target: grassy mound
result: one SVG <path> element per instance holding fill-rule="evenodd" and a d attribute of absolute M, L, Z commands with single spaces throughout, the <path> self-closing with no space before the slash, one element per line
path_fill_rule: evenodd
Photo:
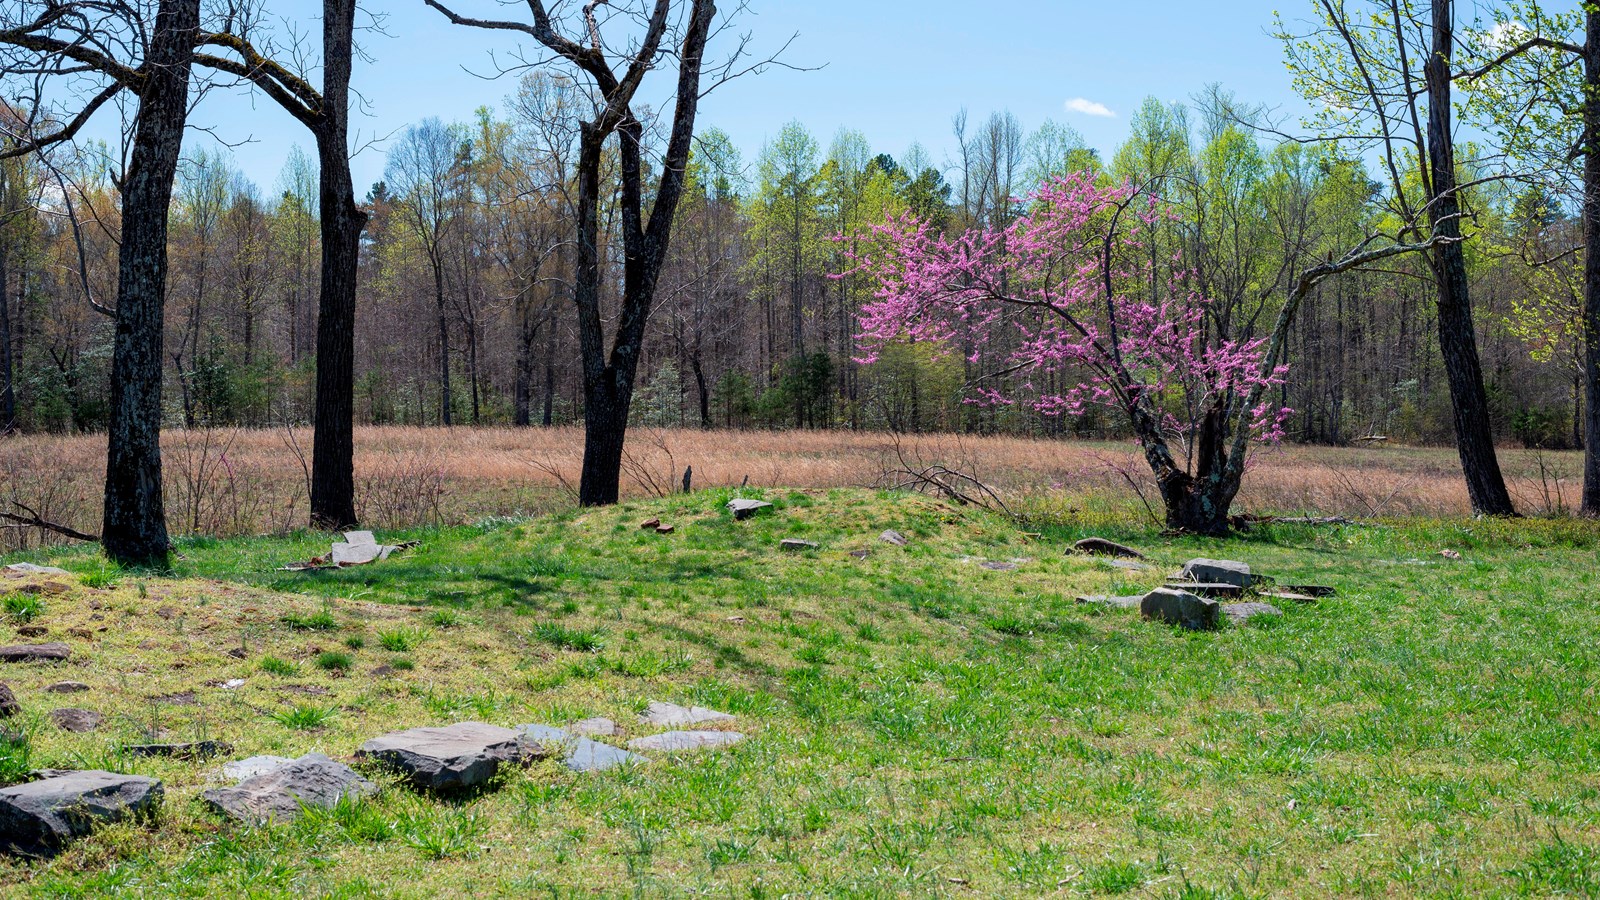
<path fill-rule="evenodd" d="M 1592 894 L 1600 889 L 1600 738 L 1595 717 L 1597 532 L 1580 524 L 1431 522 L 1376 528 L 1267 528 L 1245 541 L 1170 540 L 1132 529 L 1098 531 L 1151 552 L 1152 571 L 1130 572 L 1065 552 L 1081 529 L 1048 526 L 1028 535 L 999 518 L 917 497 L 837 490 L 764 494 L 778 506 L 745 523 L 732 520 L 722 491 L 539 519 L 382 537 L 421 540 L 418 549 L 365 568 L 288 574 L 276 567 L 327 551 L 327 536 L 187 543 L 175 578 L 109 572 L 87 553 L 54 559 L 77 574 L 0 580 L 12 626 L 44 626 L 75 653 L 67 664 L 0 666 L 24 708 L 0 757 L 0 774 L 13 781 L 31 768 L 94 766 L 156 776 L 168 785 L 160 821 L 103 830 L 50 863 L 0 863 L 2 892 L 46 896 L 434 897 L 475 895 L 1030 896 L 1046 893 L 1224 896 L 1360 894 Z M 195 801 L 221 763 L 129 758 L 120 748 L 150 740 L 226 740 L 243 755 L 349 754 L 365 739 L 390 730 L 473 719 L 509 726 L 607 715 L 640 735 L 637 713 L 652 699 L 734 712 L 749 739 L 728 751 L 579 776 L 549 762 L 509 774 L 494 791 L 447 804 L 392 786 L 379 799 L 267 829 L 236 829 Z M 1079 593 L 1139 593 L 1197 554 L 1241 559 L 1285 581 L 1330 583 L 1339 595 L 1251 626 L 1193 635 L 1073 601 Z M 104 713 L 100 730 L 80 735 L 56 729 L 47 712 L 70 705 Z M 66 679 L 90 685 L 87 693 L 51 695 L 43 688 Z M 782 552 L 783 538 L 815 541 L 817 550 Z M 904 549 L 877 540 L 890 527 L 910 537 Z M 652 517 L 676 527 L 668 536 L 638 526 Z"/>

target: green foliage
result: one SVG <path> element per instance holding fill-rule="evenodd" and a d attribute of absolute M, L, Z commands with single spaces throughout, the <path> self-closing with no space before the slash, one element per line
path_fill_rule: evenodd
<path fill-rule="evenodd" d="M 315 660 L 317 667 L 327 671 L 342 673 L 347 671 L 354 665 L 354 659 L 350 654 L 340 651 L 326 651 L 319 654 Z"/>
<path fill-rule="evenodd" d="M 405 652 L 413 650 L 424 642 L 430 635 L 429 630 L 407 626 L 401 626 L 394 629 L 378 631 L 377 639 L 380 647 L 391 652 Z"/>
<path fill-rule="evenodd" d="M 310 705 L 295 705 L 269 715 L 271 719 L 288 728 L 295 730 L 317 730 L 327 725 L 339 712 L 336 706 L 321 707 Z"/>
<path fill-rule="evenodd" d="M 558 623 L 545 622 L 535 625 L 533 632 L 534 638 L 561 649 L 586 653 L 598 653 L 604 646 L 604 630 L 571 628 Z"/>
<path fill-rule="evenodd" d="M 338 629 L 339 625 L 331 610 L 325 608 L 315 613 L 308 614 L 294 613 L 285 614 L 282 618 L 283 623 L 292 629 L 314 631 L 326 631 Z"/>
<path fill-rule="evenodd" d="M 31 622 L 43 612 L 44 606 L 43 600 L 36 594 L 13 592 L 5 595 L 3 599 L 3 610 L 6 617 L 14 624 L 25 624 Z"/>

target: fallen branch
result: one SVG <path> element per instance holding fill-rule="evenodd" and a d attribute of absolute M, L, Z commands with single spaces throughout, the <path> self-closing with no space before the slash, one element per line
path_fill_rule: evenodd
<path fill-rule="evenodd" d="M 100 536 L 83 532 L 67 526 L 45 520 L 33 509 L 18 501 L 12 501 L 13 505 L 27 515 L 18 515 L 14 513 L 0 513 L 0 519 L 14 524 L 4 527 L 23 528 L 37 528 L 52 532 L 71 539 L 91 543 L 100 543 Z"/>

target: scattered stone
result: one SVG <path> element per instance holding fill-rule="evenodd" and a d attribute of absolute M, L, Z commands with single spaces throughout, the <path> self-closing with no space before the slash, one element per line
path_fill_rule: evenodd
<path fill-rule="evenodd" d="M 289 758 L 272 755 L 258 755 L 241 760 L 226 763 L 222 768 L 223 777 L 236 781 L 241 781 L 273 771 L 282 766 L 294 762 Z"/>
<path fill-rule="evenodd" d="M 66 594 L 71 590 L 68 585 L 58 582 L 51 581 L 33 587 L 40 593 L 57 596 Z"/>
<path fill-rule="evenodd" d="M 165 621 L 170 621 L 178 617 L 179 613 L 175 608 L 168 606 L 162 606 L 155 611 L 156 615 Z"/>
<path fill-rule="evenodd" d="M 563 764 L 572 771 L 579 772 L 601 771 L 623 765 L 647 762 L 645 758 L 613 746 L 594 741 L 551 726 L 534 724 L 522 726 L 521 730 L 526 740 L 536 747 L 539 756 L 561 756 Z"/>
<path fill-rule="evenodd" d="M 30 563 L 16 563 L 6 566 L 7 571 L 20 574 L 33 574 L 66 575 L 70 574 L 67 570 L 55 567 L 38 565 Z"/>
<path fill-rule="evenodd" d="M 89 686 L 83 683 L 75 681 L 62 681 L 47 686 L 44 690 L 49 693 L 64 694 L 86 692 L 90 690 Z"/>
<path fill-rule="evenodd" d="M 907 536 L 895 530 L 891 529 L 884 532 L 880 535 L 880 541 L 888 543 L 896 546 L 903 547 L 907 545 L 909 541 Z"/>
<path fill-rule="evenodd" d="M 992 571 L 1013 571 L 1019 567 L 1016 563 L 1004 561 L 985 561 L 980 563 L 980 567 Z"/>
<path fill-rule="evenodd" d="M 365 742 L 357 752 L 358 757 L 375 759 L 392 767 L 407 777 L 416 789 L 440 793 L 466 790 L 481 785 L 495 776 L 502 763 L 522 762 L 527 749 L 519 733 L 513 730 L 476 722 L 464 722 L 445 727 L 425 727 L 387 734 Z"/>
<path fill-rule="evenodd" d="M 124 751 L 134 756 L 145 757 L 162 757 L 186 760 L 203 760 L 232 752 L 232 746 L 225 742 L 210 740 L 188 743 L 173 743 L 132 745 L 123 747 Z"/>
<path fill-rule="evenodd" d="M 1121 609 L 1139 608 L 1143 599 L 1143 595 L 1122 596 L 1094 595 L 1085 595 L 1076 597 L 1078 603 L 1092 604 Z"/>
<path fill-rule="evenodd" d="M 1143 572 L 1151 569 L 1150 565 L 1134 560 L 1116 558 L 1109 558 L 1101 560 L 1105 565 L 1122 570 Z"/>
<path fill-rule="evenodd" d="M 1078 541 L 1074 546 L 1077 552 L 1089 555 L 1106 556 L 1116 558 L 1141 560 L 1146 558 L 1142 552 L 1127 546 L 1105 539 L 1097 537 L 1091 537 Z"/>
<path fill-rule="evenodd" d="M 644 724 L 669 728 L 723 721 L 732 721 L 736 718 L 732 715 L 700 707 L 685 707 L 674 704 L 655 701 L 651 701 L 640 718 Z"/>
<path fill-rule="evenodd" d="M 76 708 L 60 708 L 51 711 L 50 718 L 61 729 L 76 733 L 87 733 L 96 730 L 103 720 L 103 716 L 99 713 L 91 710 Z"/>
<path fill-rule="evenodd" d="M 391 676 L 396 673 L 396 669 L 390 665 L 384 664 L 376 667 L 372 669 L 370 674 L 374 677 L 382 678 Z"/>
<path fill-rule="evenodd" d="M 220 687 L 225 690 L 236 690 L 246 684 L 246 679 L 239 678 L 237 679 L 230 679 L 221 683 Z"/>
<path fill-rule="evenodd" d="M 865 560 L 869 558 L 872 553 L 868 550 L 860 550 L 852 551 L 848 554 L 853 558 L 860 560 Z"/>
<path fill-rule="evenodd" d="M 48 635 L 50 630 L 47 626 L 34 624 L 17 626 L 16 631 L 19 636 L 32 638 L 41 637 Z"/>
<path fill-rule="evenodd" d="M 1322 598 L 1335 596 L 1337 592 L 1333 587 L 1321 585 L 1283 585 L 1282 590 L 1288 592 L 1310 596 L 1314 598 Z"/>
<path fill-rule="evenodd" d="M 773 507 L 773 503 L 750 499 L 735 499 L 729 501 L 727 505 L 736 520 L 744 520 L 752 518 L 761 510 Z"/>
<path fill-rule="evenodd" d="M 658 525 L 655 529 L 656 533 L 663 535 L 668 535 L 675 532 L 675 526 L 662 524 L 664 525 Z"/>
<path fill-rule="evenodd" d="M 206 790 L 201 796 L 214 810 L 240 821 L 253 824 L 271 821 L 284 822 L 297 818 L 305 807 L 331 808 L 344 798 L 361 798 L 377 793 L 377 786 L 346 766 L 318 753 L 310 753 L 296 760 L 286 762 L 266 771 L 247 778 L 234 787 Z"/>
<path fill-rule="evenodd" d="M 8 718 L 21 711 L 21 707 L 9 685 L 0 683 L 0 718 Z"/>
<path fill-rule="evenodd" d="M 73 637 L 87 641 L 93 641 L 95 638 L 95 633 L 87 628 L 78 627 L 69 629 L 68 634 Z"/>
<path fill-rule="evenodd" d="M 1251 619 L 1258 616 L 1282 616 L 1281 610 L 1267 603 L 1255 602 L 1228 603 L 1222 606 L 1223 613 L 1236 625 L 1243 625 Z"/>
<path fill-rule="evenodd" d="M 1175 581 L 1167 584 L 1166 587 L 1174 590 L 1183 591 L 1206 597 L 1215 597 L 1228 598 L 1237 597 L 1243 594 L 1243 589 L 1234 584 L 1226 582 L 1199 582 Z"/>
<path fill-rule="evenodd" d="M 718 731 L 671 731 L 635 739 L 628 742 L 628 749 L 651 752 L 686 752 L 707 749 L 717 749 L 735 744 L 744 739 L 744 735 L 736 732 Z"/>
<path fill-rule="evenodd" d="M 227 655 L 236 659 L 244 659 L 248 658 L 248 651 L 242 647 L 234 648 L 227 651 Z"/>
<path fill-rule="evenodd" d="M 818 548 L 819 544 L 815 542 L 792 538 L 782 540 L 780 546 L 782 550 L 790 552 L 795 552 L 807 550 L 814 550 Z"/>
<path fill-rule="evenodd" d="M 48 644 L 0 647 L 0 662 L 33 662 L 46 661 L 53 662 L 67 660 L 71 654 L 70 647 L 61 643 L 46 643 Z"/>
<path fill-rule="evenodd" d="M 654 529 L 660 526 L 661 522 L 659 518 L 652 518 L 642 522 L 639 526 L 641 530 L 649 530 Z"/>
<path fill-rule="evenodd" d="M 578 721 L 569 726 L 568 731 L 579 736 L 590 737 L 613 737 L 621 734 L 621 730 L 617 723 L 608 718 L 596 717 Z"/>
<path fill-rule="evenodd" d="M 1459 560 L 1462 558 L 1462 554 L 1458 551 L 1450 549 L 1440 550 L 1439 555 L 1444 558 L 1452 560 Z"/>
<path fill-rule="evenodd" d="M 1186 581 L 1201 583 L 1224 583 L 1234 585 L 1241 589 L 1247 589 L 1258 580 L 1252 576 L 1250 566 L 1242 562 L 1196 558 L 1187 562 L 1177 577 Z"/>
<path fill-rule="evenodd" d="M 196 695 L 191 690 L 175 693 L 150 697 L 151 701 L 177 706 L 192 706 L 197 704 Z"/>
<path fill-rule="evenodd" d="M 0 789 L 0 846 L 12 853 L 33 856 L 48 856 L 58 851 L 69 841 L 86 835 L 98 824 L 115 822 L 153 812 L 163 798 L 163 787 L 157 780 L 96 770 L 57 773 L 38 781 Z"/>
<path fill-rule="evenodd" d="M 1141 614 L 1144 618 L 1182 627 L 1191 630 L 1215 630 L 1219 625 L 1220 605 L 1215 600 L 1200 597 L 1186 591 L 1169 588 L 1159 588 L 1145 595 L 1140 604 Z"/>
<path fill-rule="evenodd" d="M 747 621 L 745 617 L 738 615 L 735 615 L 727 617 L 726 621 L 733 624 L 742 625 L 746 623 Z"/>
<path fill-rule="evenodd" d="M 1276 590 L 1274 591 L 1264 592 L 1262 596 L 1286 601 L 1305 604 L 1308 603 L 1315 603 L 1318 598 L 1314 595 L 1287 590 Z"/>

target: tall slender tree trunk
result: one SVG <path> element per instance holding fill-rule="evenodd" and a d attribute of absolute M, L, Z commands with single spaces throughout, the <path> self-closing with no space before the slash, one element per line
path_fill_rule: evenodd
<path fill-rule="evenodd" d="M 515 427 L 526 427 L 530 425 L 533 387 L 534 345 L 537 340 L 537 331 L 530 305 L 525 295 L 518 303 L 518 334 L 513 403 L 513 423 Z"/>
<path fill-rule="evenodd" d="M 1584 131 L 1585 145 L 1583 223 L 1585 253 L 1584 278 L 1583 329 L 1585 343 L 1584 383 L 1586 395 L 1584 481 L 1581 508 L 1584 515 L 1600 517 L 1600 8 L 1591 5 L 1586 13 Z"/>
<path fill-rule="evenodd" d="M 436 309 L 437 344 L 439 355 L 440 421 L 443 426 L 448 427 L 453 426 L 451 383 L 450 346 L 442 266 L 442 262 L 436 258 L 433 263 Z"/>
<path fill-rule="evenodd" d="M 1436 247 L 1432 261 L 1438 289 L 1437 309 L 1440 346 L 1452 398 L 1453 420 L 1460 460 L 1474 513 L 1507 517 L 1516 514 L 1498 462 L 1475 332 L 1464 249 L 1459 240 Z M 1427 145 L 1431 178 L 1430 218 L 1435 236 L 1460 239 L 1461 204 L 1457 190 L 1452 127 L 1452 103 L 1453 3 L 1449 0 L 1435 0 L 1432 6 L 1432 47 L 1425 69 L 1428 97 Z"/>
<path fill-rule="evenodd" d="M 13 335 L 10 312 L 9 269 L 10 247 L 4 236 L 0 234 L 0 435 L 10 434 L 16 428 L 16 403 L 14 385 Z"/>
<path fill-rule="evenodd" d="M 118 264 L 118 294 L 110 393 L 107 470 L 104 499 L 103 547 L 108 556 L 120 565 L 164 568 L 169 564 L 170 545 L 163 504 L 160 441 L 168 214 L 187 114 L 194 39 L 199 23 L 199 0 L 162 0 L 149 46 L 130 162 L 123 181 L 122 230 Z"/>
<path fill-rule="evenodd" d="M 353 451 L 355 311 L 361 235 L 369 217 L 356 202 L 349 161 L 348 112 L 356 0 L 324 0 L 323 39 L 324 52 L 322 110 L 315 132 L 319 164 L 322 247 L 321 286 L 317 335 L 317 366 L 310 510 L 313 525 L 337 529 L 358 523 L 354 500 Z"/>

